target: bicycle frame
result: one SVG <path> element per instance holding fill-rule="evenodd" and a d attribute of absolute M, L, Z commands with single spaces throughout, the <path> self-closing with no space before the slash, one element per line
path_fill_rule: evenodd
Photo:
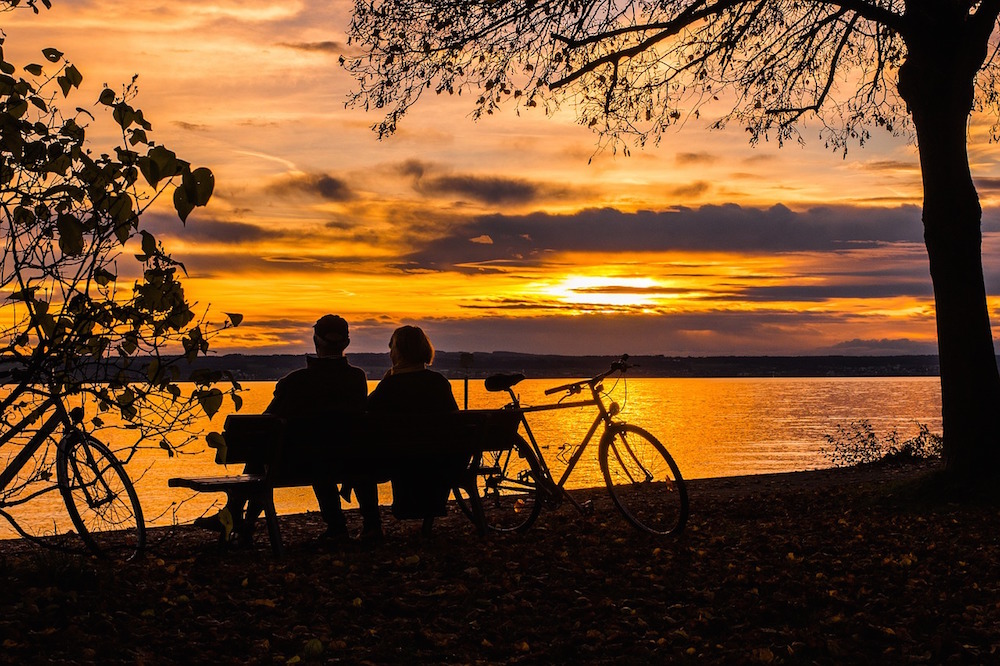
<path fill-rule="evenodd" d="M 519 412 L 521 422 L 538 462 L 547 489 L 550 493 L 550 499 L 554 499 L 558 496 L 566 497 L 579 510 L 584 513 L 588 512 L 588 507 L 576 501 L 565 488 L 565 484 L 592 440 L 599 427 L 603 426 L 605 433 L 612 424 L 613 413 L 605 406 L 601 393 L 603 389 L 603 379 L 609 375 L 611 371 L 593 378 L 556 387 L 546 390 L 546 394 L 566 391 L 570 395 L 581 392 L 584 385 L 591 391 L 591 398 L 569 402 L 558 401 L 553 403 L 523 407 L 511 386 L 506 389 L 512 401 L 508 407 Z M 555 481 L 527 420 L 527 414 L 531 413 L 592 406 L 596 407 L 598 412 L 593 422 L 567 462 L 566 467 L 559 480 Z"/>
<path fill-rule="evenodd" d="M 7 489 L 28 462 L 61 425 L 65 427 L 69 420 L 67 415 L 60 412 L 61 403 L 49 397 L 32 411 L 30 415 L 0 436 L 0 447 L 8 443 L 42 418 L 50 408 L 56 407 L 55 411 L 42 422 L 38 429 L 16 455 L 7 464 L 0 472 L 0 491 Z M 54 490 L 54 486 L 24 497 L 10 504 L 22 504 L 42 494 Z M 0 505 L 8 505 L 1 501 Z"/>

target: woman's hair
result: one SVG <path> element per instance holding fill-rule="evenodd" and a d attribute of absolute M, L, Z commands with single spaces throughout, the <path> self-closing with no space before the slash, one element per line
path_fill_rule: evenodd
<path fill-rule="evenodd" d="M 433 362 L 434 354 L 434 349 L 430 341 L 421 328 L 414 326 L 405 325 L 395 330 L 390 340 L 390 346 L 395 348 L 401 361 L 410 364 L 424 364 L 429 365 Z"/>

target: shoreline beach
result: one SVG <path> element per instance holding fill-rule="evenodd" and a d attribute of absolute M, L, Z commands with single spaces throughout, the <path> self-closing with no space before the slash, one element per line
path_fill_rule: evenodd
<path fill-rule="evenodd" d="M 545 513 L 527 534 L 476 536 L 470 522 L 457 512 L 436 521 L 432 538 L 421 538 L 419 521 L 400 522 L 386 516 L 386 540 L 375 547 L 331 547 L 317 540 L 323 524 L 315 512 L 281 517 L 287 555 L 274 560 L 263 530 L 252 550 L 222 549 L 211 534 L 186 526 L 151 530 L 149 553 L 140 561 L 115 566 L 84 556 L 59 554 L 20 542 L 1 543 L 4 661 L 54 661 L 62 663 L 338 663 L 661 663 L 687 660 L 711 663 L 827 663 L 980 662 L 994 658 L 1000 643 L 1000 588 L 995 572 L 1000 553 L 1000 515 L 995 506 L 920 502 L 909 497 L 913 482 L 933 469 L 924 463 L 690 481 L 691 519 L 682 537 L 664 540 L 637 533 L 622 520 L 600 489 L 578 492 L 595 500 L 595 515 L 581 518 L 570 505 Z"/>

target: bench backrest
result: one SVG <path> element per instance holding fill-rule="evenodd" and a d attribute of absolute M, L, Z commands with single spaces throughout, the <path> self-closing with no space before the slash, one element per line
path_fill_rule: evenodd
<path fill-rule="evenodd" d="M 236 414 L 226 417 L 223 434 L 226 445 L 217 447 L 215 463 L 220 464 L 228 464 L 249 463 L 269 466 L 280 456 L 285 434 L 285 421 L 271 414 L 251 415 Z"/>
<path fill-rule="evenodd" d="M 217 452 L 216 463 L 248 463 L 263 465 L 266 471 L 275 471 L 275 483 L 294 485 L 324 470 L 341 468 L 377 470 L 384 467 L 431 462 L 436 456 L 471 456 L 481 451 L 510 449 L 514 444 L 519 418 L 516 412 L 501 410 L 466 410 L 441 414 L 408 414 L 360 413 L 289 422 L 271 415 L 232 415 L 226 418 L 224 437 L 227 446 Z"/>

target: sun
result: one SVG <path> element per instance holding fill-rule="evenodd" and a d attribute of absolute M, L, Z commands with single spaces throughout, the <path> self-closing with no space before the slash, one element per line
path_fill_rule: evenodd
<path fill-rule="evenodd" d="M 623 308 L 644 308 L 654 306 L 658 296 L 662 294 L 662 287 L 652 278 L 632 277 L 569 276 L 547 290 L 548 295 L 564 303 L 592 307 Z"/>

